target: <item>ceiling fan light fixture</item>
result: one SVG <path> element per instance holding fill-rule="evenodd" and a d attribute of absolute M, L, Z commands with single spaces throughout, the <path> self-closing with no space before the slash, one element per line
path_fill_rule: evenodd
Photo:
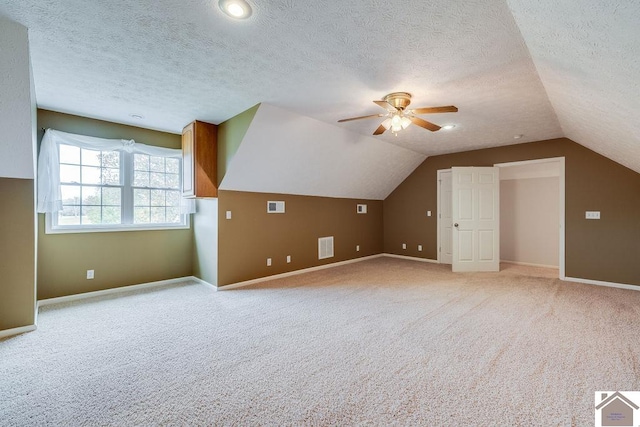
<path fill-rule="evenodd" d="M 391 127 L 392 119 L 390 118 L 388 118 L 384 120 L 381 125 L 387 130 Z"/>
<path fill-rule="evenodd" d="M 445 130 L 451 130 L 455 128 L 456 126 L 452 124 L 449 124 L 442 126 L 442 129 Z"/>
<path fill-rule="evenodd" d="M 250 17 L 252 13 L 252 9 L 250 5 L 244 0 L 219 0 L 219 6 L 222 11 L 229 16 L 235 19 L 245 19 Z"/>
<path fill-rule="evenodd" d="M 404 116 L 403 115 L 401 125 L 402 129 L 406 129 L 412 122 L 411 121 L 408 117 Z"/>

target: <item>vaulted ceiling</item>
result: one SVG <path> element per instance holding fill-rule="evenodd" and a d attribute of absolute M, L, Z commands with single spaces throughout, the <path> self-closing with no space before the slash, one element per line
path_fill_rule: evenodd
<path fill-rule="evenodd" d="M 416 157 L 565 136 L 640 172 L 640 25 L 640 2 L 631 0 L 376 0 L 344 2 L 322 2 L 307 0 L 250 0 L 254 13 L 247 21 L 232 21 L 218 9 L 217 0 L 121 0 L 99 1 L 73 0 L 6 0 L 0 3 L 0 14 L 29 27 L 33 69 L 38 105 L 44 108 L 177 133 L 194 118 L 218 124 L 261 102 L 369 137 L 379 123 L 376 119 L 337 124 L 337 119 L 381 112 L 371 101 L 394 91 L 407 91 L 413 95 L 412 107 L 456 105 L 460 112 L 423 116 L 437 124 L 456 124 L 455 130 L 432 133 L 412 125 L 396 137 L 388 133 L 375 138 L 419 153 Z"/>

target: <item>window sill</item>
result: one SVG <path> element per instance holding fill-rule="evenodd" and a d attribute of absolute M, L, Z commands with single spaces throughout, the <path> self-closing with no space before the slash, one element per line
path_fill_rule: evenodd
<path fill-rule="evenodd" d="M 94 227 L 72 228 L 67 228 L 63 227 L 53 228 L 48 223 L 45 229 L 45 234 L 73 234 L 92 233 L 115 232 L 144 231 L 156 231 L 179 230 L 183 230 L 190 229 L 190 225 L 189 221 L 184 225 L 178 225 L 174 226 L 168 225 L 146 226 L 133 225 L 129 226 L 107 227 Z"/>

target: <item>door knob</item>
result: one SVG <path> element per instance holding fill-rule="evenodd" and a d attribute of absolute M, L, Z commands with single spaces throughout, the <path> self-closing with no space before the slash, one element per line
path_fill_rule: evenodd
<path fill-rule="evenodd" d="M 459 224 L 457 222 L 456 224 L 455 222 L 454 227 L 458 228 Z"/>

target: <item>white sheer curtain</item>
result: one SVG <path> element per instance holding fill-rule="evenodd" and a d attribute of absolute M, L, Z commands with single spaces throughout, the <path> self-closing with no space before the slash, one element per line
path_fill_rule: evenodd
<path fill-rule="evenodd" d="M 140 153 L 154 156 L 176 158 L 182 158 L 182 151 L 178 149 L 173 149 L 148 145 L 137 143 L 133 140 L 99 138 L 63 132 L 47 128 L 42 140 L 38 162 L 38 181 L 37 212 L 42 213 L 54 213 L 62 210 L 62 199 L 60 185 L 60 177 L 59 144 L 64 144 L 92 150 L 111 151 L 115 150 L 133 153 Z M 182 199 L 181 208 L 181 214 L 195 213 L 195 199 Z"/>

